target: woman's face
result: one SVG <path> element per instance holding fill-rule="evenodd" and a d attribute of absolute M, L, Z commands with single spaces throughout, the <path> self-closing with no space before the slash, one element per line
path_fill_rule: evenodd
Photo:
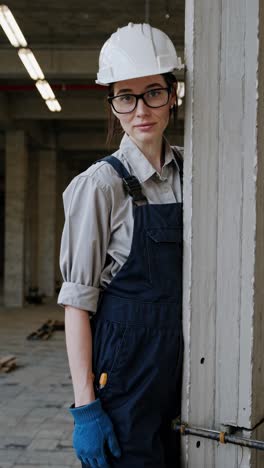
<path fill-rule="evenodd" d="M 146 105 L 141 98 L 139 99 L 135 110 L 127 114 L 118 114 L 113 108 L 112 110 L 116 117 L 118 118 L 123 129 L 137 145 L 141 148 L 147 145 L 160 144 L 163 133 L 168 124 L 170 107 L 175 104 L 175 92 L 173 91 L 169 96 L 169 101 L 165 106 L 157 108 L 151 108 Z M 166 81 L 162 75 L 153 75 L 151 76 L 143 77 L 121 81 L 114 84 L 114 94 L 115 96 L 123 94 L 140 94 L 156 88 L 167 88 Z"/>

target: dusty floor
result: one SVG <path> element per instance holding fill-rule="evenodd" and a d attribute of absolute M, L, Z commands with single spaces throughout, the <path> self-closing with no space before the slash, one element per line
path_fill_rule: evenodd
<path fill-rule="evenodd" d="M 35 306 L 31 305 L 21 309 L 5 309 L 0 306 L 0 357 L 13 354 L 17 357 L 18 368 L 7 374 L 0 373 L 0 468 L 35 468 L 44 468 L 52 466 L 57 468 L 80 467 L 80 463 L 76 458 L 71 445 L 72 429 L 72 418 L 67 409 L 74 399 L 65 348 L 64 331 L 56 331 L 50 339 L 46 341 L 41 340 L 31 341 L 26 339 L 27 335 L 38 328 L 48 319 L 54 319 L 63 320 L 64 310 L 56 305 L 45 305 Z"/>

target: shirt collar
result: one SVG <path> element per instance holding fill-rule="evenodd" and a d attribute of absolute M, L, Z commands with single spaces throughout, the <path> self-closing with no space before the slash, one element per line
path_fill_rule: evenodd
<path fill-rule="evenodd" d="M 133 172 L 138 179 L 140 183 L 143 183 L 155 174 L 157 174 L 160 176 L 156 170 L 145 156 L 140 150 L 135 143 L 131 140 L 127 134 L 125 134 L 122 139 L 120 146 L 121 151 L 128 163 L 131 167 Z M 162 176 L 166 175 L 169 167 L 167 167 L 173 160 L 175 164 L 178 171 L 179 168 L 172 149 L 164 136 L 165 152 L 165 161 L 162 170 Z"/>

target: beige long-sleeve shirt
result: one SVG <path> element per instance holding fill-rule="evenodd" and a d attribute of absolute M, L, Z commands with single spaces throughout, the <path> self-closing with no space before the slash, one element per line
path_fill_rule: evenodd
<path fill-rule="evenodd" d="M 58 299 L 59 305 L 69 305 L 92 312 L 96 312 L 100 290 L 108 285 L 125 262 L 129 254 L 132 242 L 134 220 L 132 199 L 124 189 L 122 180 L 110 164 L 101 160 L 73 179 L 63 194 L 65 217 L 65 223 L 61 241 L 60 266 L 63 278 L 63 283 Z M 125 135 L 121 142 L 120 148 L 114 154 L 125 166 L 131 175 L 135 175 L 141 184 L 143 192 L 150 204 L 160 204 L 181 202 L 181 185 L 178 165 L 173 152 L 167 141 L 165 141 L 165 161 L 160 175 L 135 144 Z M 176 147 L 182 154 L 184 148 Z"/>

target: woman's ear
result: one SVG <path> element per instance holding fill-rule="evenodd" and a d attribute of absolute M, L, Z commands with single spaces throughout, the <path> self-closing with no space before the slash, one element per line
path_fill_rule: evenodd
<path fill-rule="evenodd" d="M 177 83 L 173 83 L 171 88 L 170 105 L 171 109 L 176 103 L 177 91 Z"/>

